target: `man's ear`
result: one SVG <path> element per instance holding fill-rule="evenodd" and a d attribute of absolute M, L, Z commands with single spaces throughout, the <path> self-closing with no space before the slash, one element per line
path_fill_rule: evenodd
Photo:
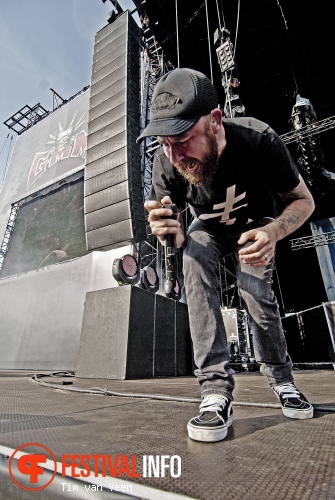
<path fill-rule="evenodd" d="M 217 108 L 211 111 L 210 120 L 212 127 L 214 133 L 218 132 L 219 126 L 222 122 L 222 113 L 220 109 L 219 108 Z"/>

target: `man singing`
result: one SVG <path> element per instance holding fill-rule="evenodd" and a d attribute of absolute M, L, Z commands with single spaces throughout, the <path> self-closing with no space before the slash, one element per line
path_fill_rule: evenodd
<path fill-rule="evenodd" d="M 151 194 L 145 204 L 152 232 L 164 246 L 165 235 L 174 233 L 177 247 L 183 246 L 183 272 L 197 376 L 201 389 L 202 400 L 198 415 L 190 420 L 187 426 L 189 438 L 200 441 L 219 441 L 224 439 L 233 420 L 232 404 L 234 384 L 233 371 L 229 366 L 230 354 L 221 312 L 218 288 L 220 258 L 232 253 L 236 255 L 237 284 L 242 306 L 247 310 L 253 339 L 256 359 L 281 403 L 284 416 L 291 418 L 304 419 L 313 417 L 313 407 L 294 385 L 291 360 L 288 354 L 277 301 L 272 288 L 272 278 L 276 243 L 296 230 L 309 218 L 314 209 L 313 199 L 284 144 L 270 126 L 253 118 L 223 118 L 215 88 L 207 77 L 201 73 L 187 68 L 177 68 L 164 75 L 156 85 L 150 112 L 150 122 L 137 140 L 156 135 L 161 146 L 154 157 Z M 169 217 L 173 212 L 161 205 L 174 203 L 180 206 L 185 202 L 189 204 L 194 219 L 185 236 L 179 221 Z M 275 193 L 283 200 L 285 207 L 279 215 L 275 211 Z"/>

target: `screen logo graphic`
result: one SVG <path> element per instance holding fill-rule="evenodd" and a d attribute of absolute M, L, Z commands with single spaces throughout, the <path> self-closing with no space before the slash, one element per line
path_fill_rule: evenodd
<path fill-rule="evenodd" d="M 59 121 L 58 130 L 54 135 L 49 133 L 49 141 L 45 143 L 51 147 L 46 151 L 40 151 L 36 153 L 32 162 L 29 173 L 27 183 L 27 189 L 33 186 L 40 177 L 44 175 L 49 169 L 62 162 L 80 158 L 85 159 L 86 147 L 87 146 L 86 133 L 81 128 L 85 122 L 85 113 L 76 121 L 76 112 L 67 127 L 63 128 Z"/>
<path fill-rule="evenodd" d="M 12 479 L 16 485 L 25 490 L 35 491 L 44 489 L 52 482 L 57 472 L 57 463 L 54 454 L 44 445 L 37 443 L 27 443 L 17 448 L 10 457 L 9 466 L 9 472 Z M 45 471 L 45 466 L 48 460 L 53 461 L 53 473 L 49 468 Z M 31 453 L 23 450 L 32 447 L 39 448 L 39 453 Z M 26 486 L 27 482 L 32 486 Z M 50 479 L 50 473 L 52 474 Z"/>

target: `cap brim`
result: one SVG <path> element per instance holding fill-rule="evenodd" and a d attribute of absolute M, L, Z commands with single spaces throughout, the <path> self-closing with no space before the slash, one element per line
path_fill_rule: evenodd
<path fill-rule="evenodd" d="M 174 119 L 158 120 L 150 122 L 146 128 L 142 132 L 140 136 L 138 137 L 136 142 L 140 142 L 142 140 L 146 137 L 153 136 L 173 136 L 180 135 L 184 133 L 194 126 L 199 120 L 200 116 L 192 118 L 184 119 Z"/>

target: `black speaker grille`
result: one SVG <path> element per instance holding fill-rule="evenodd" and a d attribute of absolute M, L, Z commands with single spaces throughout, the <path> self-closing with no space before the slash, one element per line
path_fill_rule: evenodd
<path fill-rule="evenodd" d="M 85 214 L 98 210 L 107 206 L 112 205 L 119 202 L 130 198 L 135 201 L 142 202 L 143 204 L 143 193 L 142 188 L 126 181 L 125 181 L 100 191 L 88 196 L 85 196 L 84 203 L 84 210 Z"/>
<path fill-rule="evenodd" d="M 114 47 L 113 43 L 112 51 L 108 53 L 101 59 L 96 62 L 93 63 L 92 68 L 92 74 L 95 74 L 107 67 L 122 55 L 127 55 L 126 52 L 126 39 L 125 37 L 123 42 L 123 39 L 121 45 Z"/>
<path fill-rule="evenodd" d="M 92 73 L 91 80 L 91 85 L 95 85 L 103 79 L 110 76 L 111 75 L 120 68 L 124 66 L 128 67 L 127 54 L 123 53 L 112 62 L 103 68 L 99 71 L 94 73 Z"/>
<path fill-rule="evenodd" d="M 85 173 L 85 179 L 87 180 L 99 175 L 103 173 L 108 170 L 113 169 L 127 162 L 129 167 L 129 172 L 140 172 L 140 158 L 139 153 L 125 146 L 101 158 L 96 159 L 95 161 L 86 166 Z M 128 178 L 132 178 L 130 173 Z"/>
<path fill-rule="evenodd" d="M 117 37 L 120 33 L 126 29 L 125 25 L 127 24 L 128 19 L 124 16 L 120 16 L 117 21 L 106 26 L 96 34 L 95 38 L 94 53 L 100 50 L 105 44 L 109 43 L 110 37 L 114 36 Z"/>
<path fill-rule="evenodd" d="M 155 376 L 175 376 L 176 344 L 175 302 L 172 300 L 166 300 L 166 297 L 156 294 L 155 321 L 155 351 L 154 368 Z"/>
<path fill-rule="evenodd" d="M 128 63 L 133 64 L 127 57 L 131 55 L 135 56 L 136 52 L 139 53 L 139 45 L 127 44 L 123 43 L 117 47 L 113 48 L 112 52 L 107 54 L 99 60 L 92 65 L 92 75 L 93 75 L 109 67 L 109 65 L 116 61 L 120 57 L 125 56 Z"/>
<path fill-rule="evenodd" d="M 136 219 L 132 218 L 107 226 L 91 231 L 86 233 L 87 247 L 89 251 L 98 248 L 107 248 L 105 249 L 116 248 L 125 245 L 130 241 L 136 240 L 141 241 L 146 239 L 145 224 L 141 221 L 137 221 Z"/>
<path fill-rule="evenodd" d="M 93 148 L 98 145 L 105 141 L 107 141 L 114 136 L 120 134 L 131 127 L 133 133 L 138 136 L 139 132 L 139 126 L 132 123 L 127 117 L 124 116 L 111 123 L 102 129 L 90 134 L 90 129 L 87 141 L 88 148 Z"/>
<path fill-rule="evenodd" d="M 98 94 L 107 88 L 112 85 L 118 80 L 127 74 L 127 65 L 125 62 L 123 65 L 119 65 L 116 71 L 115 71 L 93 84 L 91 84 L 90 91 L 90 99 L 91 99 Z M 93 104 L 95 106 L 94 101 L 93 100 Z M 90 102 L 91 107 L 93 105 Z"/>
<path fill-rule="evenodd" d="M 130 180 L 130 181 L 138 186 L 142 191 L 142 176 L 140 172 L 134 169 L 128 169 L 128 163 L 119 166 L 94 177 L 85 182 L 85 195 L 88 196 L 107 188 L 122 182 Z M 142 201 L 142 195 L 141 198 Z"/>
<path fill-rule="evenodd" d="M 112 153 L 114 153 L 118 150 L 126 146 L 126 131 L 116 136 L 112 137 L 108 142 L 106 141 L 94 147 L 87 149 L 86 158 L 87 164 L 88 166 L 92 163 Z"/>
<path fill-rule="evenodd" d="M 140 131 L 140 70 L 139 29 L 128 11 L 126 11 L 96 35 L 92 69 L 88 133 L 87 162 L 85 180 L 85 199 L 84 203 L 87 249 L 111 248 L 124 243 L 146 240 L 146 227 L 143 203 L 143 192 L 141 170 L 140 149 L 136 141 Z"/>
<path fill-rule="evenodd" d="M 104 102 L 100 105 L 93 109 L 90 113 L 94 117 L 88 125 L 88 131 L 92 134 L 101 129 L 116 121 L 122 117 L 126 117 L 127 113 L 127 108 L 125 102 L 115 106 L 115 100 L 112 98 Z M 106 112 L 101 113 L 101 109 Z M 110 110 L 110 106 L 113 106 Z M 102 108 L 98 110 L 97 108 Z"/>
<path fill-rule="evenodd" d="M 133 217 L 139 221 L 144 221 L 144 217 L 145 219 L 143 204 L 132 202 L 128 199 L 112 205 L 108 206 L 100 210 L 87 214 L 86 219 L 86 231 L 91 231 L 111 224 L 115 224 L 124 220 L 129 219 Z"/>
<path fill-rule="evenodd" d="M 93 96 L 90 96 L 90 106 L 89 115 L 90 121 L 112 109 L 116 108 L 115 102 L 112 98 L 121 91 L 125 91 L 127 87 L 126 75 L 121 75 L 114 83 Z"/>
<path fill-rule="evenodd" d="M 114 36 L 116 35 L 115 31 L 111 36 L 105 38 L 108 38 L 107 43 L 97 51 L 94 52 L 93 59 L 93 67 L 106 57 L 107 57 L 116 52 L 119 47 L 123 47 L 123 51 L 127 41 L 127 34 L 125 30 L 121 30 L 116 34 L 119 36 Z"/>

